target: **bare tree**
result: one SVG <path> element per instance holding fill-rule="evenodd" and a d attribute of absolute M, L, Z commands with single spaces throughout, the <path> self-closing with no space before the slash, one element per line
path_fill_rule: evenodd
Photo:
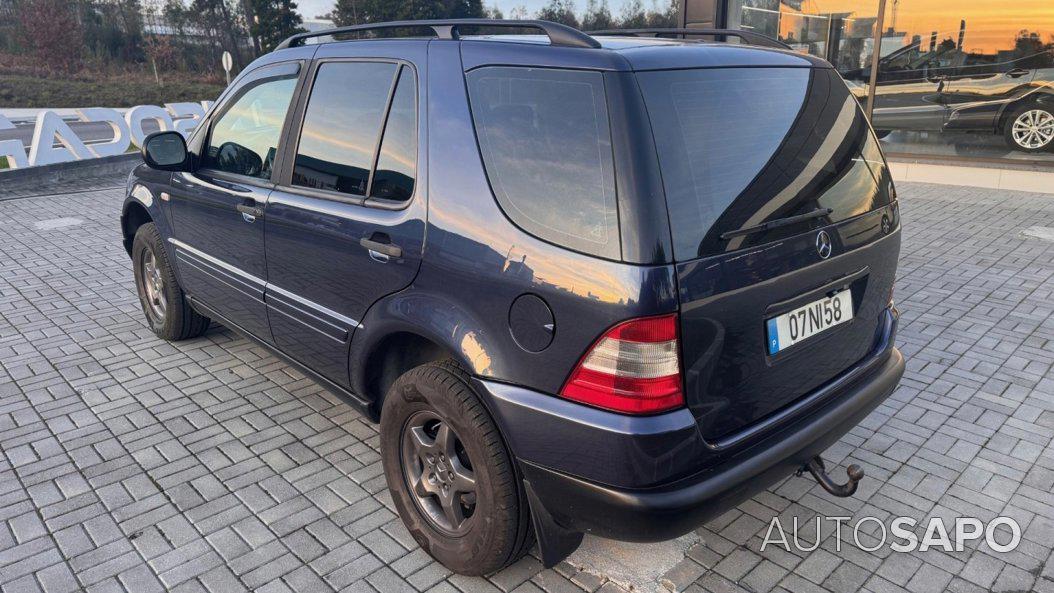
<path fill-rule="evenodd" d="M 556 22 L 577 28 L 579 24 L 575 11 L 575 6 L 573 0 L 550 0 L 549 3 L 539 10 L 537 17 L 538 19 Z"/>
<path fill-rule="evenodd" d="M 627 0 L 622 7 L 617 27 L 630 29 L 637 28 L 645 28 L 648 23 L 647 14 L 641 0 Z"/>
<path fill-rule="evenodd" d="M 73 72 L 80 63 L 83 48 L 83 32 L 79 21 L 67 2 L 60 0 L 24 0 L 20 3 L 18 15 L 22 45 L 49 67 L 66 72 Z"/>
<path fill-rule="evenodd" d="M 648 11 L 646 16 L 648 28 L 675 28 L 679 26 L 679 7 L 678 0 L 665 0 L 665 6 L 659 3 L 663 0 L 653 0 L 652 9 Z"/>
<path fill-rule="evenodd" d="M 615 22 L 610 11 L 607 0 L 588 0 L 585 12 L 581 21 L 582 29 L 588 31 L 610 29 L 615 27 Z"/>
<path fill-rule="evenodd" d="M 501 9 L 496 4 L 492 7 L 488 8 L 484 8 L 484 14 L 485 18 L 496 19 L 501 20 L 505 18 L 503 13 Z"/>

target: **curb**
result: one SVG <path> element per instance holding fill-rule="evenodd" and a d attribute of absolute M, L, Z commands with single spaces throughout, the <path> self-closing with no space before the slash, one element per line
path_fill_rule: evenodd
<path fill-rule="evenodd" d="M 0 192 L 5 192 L 9 190 L 24 189 L 28 186 L 51 185 L 75 179 L 90 177 L 114 176 L 118 174 L 125 175 L 142 161 L 142 156 L 137 152 L 113 156 L 73 161 L 18 169 L 0 170 Z"/>

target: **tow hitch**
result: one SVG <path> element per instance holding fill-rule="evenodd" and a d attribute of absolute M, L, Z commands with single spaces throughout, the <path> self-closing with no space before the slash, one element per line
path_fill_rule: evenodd
<path fill-rule="evenodd" d="M 797 472 L 798 476 L 808 471 L 819 484 L 829 493 L 838 497 L 850 497 L 856 492 L 859 481 L 865 476 L 864 470 L 858 465 L 854 464 L 848 465 L 847 472 L 849 481 L 844 484 L 836 484 L 827 473 L 823 460 L 818 455 L 813 458 Z"/>

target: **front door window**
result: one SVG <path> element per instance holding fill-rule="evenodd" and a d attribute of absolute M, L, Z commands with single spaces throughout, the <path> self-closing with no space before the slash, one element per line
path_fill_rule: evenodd
<path fill-rule="evenodd" d="M 214 124 L 203 155 L 203 168 L 244 176 L 266 179 L 270 177 L 281 132 L 296 84 L 296 77 L 266 79 L 248 88 L 228 107 Z"/>

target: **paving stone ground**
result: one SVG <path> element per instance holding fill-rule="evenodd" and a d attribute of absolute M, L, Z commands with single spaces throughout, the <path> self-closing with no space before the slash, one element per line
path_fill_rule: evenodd
<path fill-rule="evenodd" d="M 145 327 L 117 229 L 121 179 L 52 188 L 49 195 L 0 201 L 0 586 L 7 592 L 197 592 L 509 592 L 619 591 L 621 586 L 591 566 L 589 553 L 547 571 L 533 555 L 487 580 L 453 576 L 418 549 L 394 513 L 381 471 L 376 428 L 297 372 L 221 326 L 199 339 L 172 345 L 159 340 Z M 637 586 L 712 591 L 1054 591 L 1054 448 L 1050 445 L 1054 423 L 1054 243 L 1021 236 L 1025 227 L 1054 226 L 1054 199 L 1040 195 L 901 183 L 905 235 L 896 298 L 902 313 L 899 344 L 910 360 L 903 384 L 888 401 L 824 455 L 830 465 L 861 462 L 869 474 L 853 499 L 834 499 L 806 478 L 791 478 L 697 530 L 702 540 L 675 558 L 653 558 L 673 566 L 658 581 Z M 824 524 L 816 550 L 788 552 L 776 545 L 759 550 L 772 517 L 804 525 L 802 541 L 816 537 L 811 521 L 819 515 L 880 518 L 976 516 L 986 522 L 1001 514 L 1017 519 L 1023 536 L 1015 552 L 998 553 L 973 541 L 961 552 L 864 552 Z M 646 549 L 618 543 L 620 555 Z M 879 534 L 873 523 L 864 527 L 864 538 Z"/>

